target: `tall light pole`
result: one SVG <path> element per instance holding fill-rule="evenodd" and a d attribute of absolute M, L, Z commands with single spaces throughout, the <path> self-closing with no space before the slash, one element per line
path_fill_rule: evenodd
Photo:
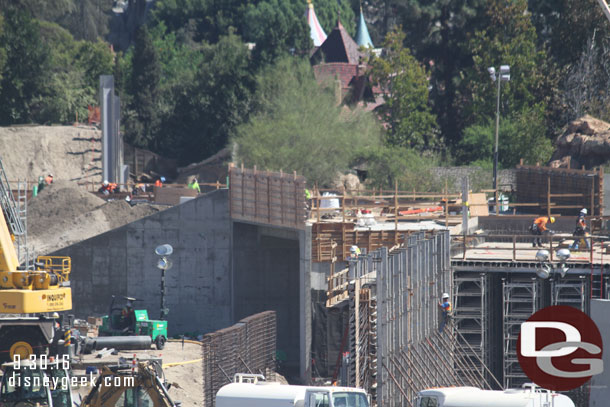
<path fill-rule="evenodd" d="M 497 183 L 498 152 L 499 130 L 500 104 L 500 96 L 501 82 L 510 80 L 510 69 L 509 65 L 500 65 L 499 77 L 496 76 L 496 69 L 493 67 L 489 67 L 488 71 L 493 82 L 497 82 L 497 103 L 496 116 L 495 139 L 494 157 L 493 176 L 493 187 L 495 195 L 494 201 L 495 205 L 495 212 L 498 216 L 499 208 L 498 202 Z"/>
<path fill-rule="evenodd" d="M 161 271 L 161 291 L 160 316 L 160 320 L 165 320 L 169 311 L 170 310 L 166 307 L 165 298 L 165 272 L 172 267 L 172 261 L 168 258 L 173 252 L 173 247 L 168 244 L 164 244 L 159 246 L 155 249 L 155 254 L 161 257 L 157 261 L 157 266 Z"/>

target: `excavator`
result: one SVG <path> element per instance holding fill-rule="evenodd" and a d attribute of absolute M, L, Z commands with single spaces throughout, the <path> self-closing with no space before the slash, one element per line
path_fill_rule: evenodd
<path fill-rule="evenodd" d="M 80 407 L 180 407 L 181 403 L 172 401 L 168 393 L 169 387 L 164 378 L 161 366 L 155 361 L 137 362 L 137 367 L 133 364 L 124 363 L 117 366 L 104 366 L 102 370 L 90 392 L 80 403 Z"/>
<path fill-rule="evenodd" d="M 72 309 L 72 300 L 69 276 L 71 269 L 71 261 L 70 257 L 52 256 L 39 256 L 32 267 L 20 265 L 14 242 L 16 235 L 23 235 L 26 231 L 0 160 L 0 206 L 2 210 L 0 216 L 0 363 L 13 360 L 18 355 L 22 360 L 27 359 L 32 355 L 47 353 L 49 347 L 70 345 L 58 321 L 59 312 Z"/>

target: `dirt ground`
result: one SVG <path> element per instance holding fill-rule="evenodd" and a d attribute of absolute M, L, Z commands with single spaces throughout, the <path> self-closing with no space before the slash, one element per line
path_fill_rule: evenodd
<path fill-rule="evenodd" d="M 20 180 L 36 181 L 39 176 L 52 173 L 56 180 L 66 180 L 101 183 L 101 130 L 91 127 L 83 126 L 15 126 L 13 127 L 0 127 L 0 155 L 7 178 L 10 182 Z"/>
<path fill-rule="evenodd" d="M 180 401 L 183 407 L 196 407 L 203 405 L 203 378 L 202 361 L 182 365 L 166 367 L 163 369 L 167 382 L 171 384 L 169 392 L 170 396 L 174 402 Z M 117 355 L 111 355 L 107 356 L 102 359 L 97 359 L 94 354 L 82 356 L 82 362 L 78 363 L 77 367 L 81 366 L 87 366 L 87 362 L 96 364 L 102 361 L 112 364 L 117 362 L 119 357 L 123 357 L 131 361 L 134 354 L 142 358 L 161 358 L 163 364 L 189 361 L 196 360 L 201 358 L 201 346 L 193 343 L 185 343 L 183 348 L 181 342 L 168 342 L 162 352 L 154 349 L 143 351 L 122 351 Z M 88 393 L 91 387 L 83 387 L 75 392 L 83 397 Z M 76 369 L 75 374 L 84 374 L 84 370 Z M 75 398 L 78 400 L 78 394 Z"/>
<path fill-rule="evenodd" d="M 106 201 L 88 192 L 73 182 L 60 180 L 44 188 L 38 195 L 29 200 L 27 217 L 28 245 L 33 252 L 38 255 L 46 254 L 121 226 L 157 212 L 166 207 L 160 207 L 150 204 L 138 204 L 132 207 L 124 200 Z"/>

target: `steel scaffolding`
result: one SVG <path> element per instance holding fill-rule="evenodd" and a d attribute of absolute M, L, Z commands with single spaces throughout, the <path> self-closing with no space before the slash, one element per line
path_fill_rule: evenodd
<path fill-rule="evenodd" d="M 417 392 L 426 388 L 444 386 L 474 386 L 484 388 L 492 388 L 481 371 L 484 364 L 476 350 L 468 349 L 469 355 L 462 351 L 469 346 L 468 341 L 456 330 L 452 319 L 445 320 L 438 304 L 443 292 L 452 292 L 452 277 L 449 258 L 449 235 L 447 231 L 431 233 L 419 232 L 407 236 L 404 244 L 391 249 L 381 248 L 350 262 L 348 270 L 336 274 L 348 273 L 349 286 L 350 338 L 349 384 L 362 387 L 373 396 L 373 405 L 388 407 L 410 407 Z M 329 277 L 329 285 L 340 286 Z M 337 300 L 343 296 L 339 293 L 334 293 Z"/>
<path fill-rule="evenodd" d="M 555 281 L 551 281 L 551 286 L 552 294 L 551 305 L 568 305 L 577 308 L 586 313 L 588 313 L 587 306 L 588 302 L 588 292 L 587 290 L 588 284 L 586 276 L 572 276 Z"/>
<path fill-rule="evenodd" d="M 488 302 L 488 276 L 484 273 L 473 274 L 463 273 L 454 278 L 454 305 L 453 318 L 456 328 L 462 336 L 463 341 L 458 341 L 461 350 L 464 355 L 474 360 L 472 368 L 476 370 L 478 374 L 484 375 L 484 364 L 489 364 L 488 340 L 487 336 L 489 331 L 488 317 L 489 311 Z M 467 374 L 459 370 L 459 374 Z"/>
<path fill-rule="evenodd" d="M 521 323 L 525 322 L 528 318 L 540 308 L 540 289 L 539 282 L 536 278 L 516 277 L 507 282 L 506 278 L 502 280 L 503 294 L 503 333 L 504 345 L 503 366 L 504 388 L 515 388 L 520 387 L 525 383 L 530 381 L 523 372 L 519 364 L 517 356 L 517 342 L 520 330 Z"/>

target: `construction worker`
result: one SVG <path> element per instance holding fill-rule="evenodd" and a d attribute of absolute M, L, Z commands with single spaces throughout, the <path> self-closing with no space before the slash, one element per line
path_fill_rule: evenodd
<path fill-rule="evenodd" d="M 361 251 L 357 245 L 352 245 L 350 248 L 350 255 L 349 259 L 351 260 L 355 260 L 356 259 L 361 255 Z"/>
<path fill-rule="evenodd" d="M 165 182 L 165 177 L 161 176 L 160 178 L 156 180 L 154 185 L 157 187 L 162 187 L 164 182 Z"/>
<path fill-rule="evenodd" d="M 196 177 L 193 177 L 191 181 L 188 185 L 188 188 L 196 190 L 199 194 L 201 192 L 200 189 L 200 185 L 199 187 L 198 181 Z"/>
<path fill-rule="evenodd" d="M 45 179 L 45 184 L 48 185 L 52 184 L 53 182 L 53 176 L 50 172 Z"/>
<path fill-rule="evenodd" d="M 103 193 L 104 195 L 108 195 L 111 193 L 115 193 L 118 186 L 116 183 L 110 183 L 106 180 L 104 180 L 102 184 L 102 187 L 97 191 Z"/>
<path fill-rule="evenodd" d="M 439 327 L 439 332 L 442 332 L 449 319 L 450 315 L 452 311 L 452 307 L 450 302 L 449 299 L 450 298 L 448 293 L 443 293 L 442 296 L 442 300 L 438 302 L 439 307 L 442 309 L 442 316 Z"/>
<path fill-rule="evenodd" d="M 38 179 L 38 184 L 37 193 L 39 193 L 43 190 L 46 185 L 44 177 L 41 174 Z"/>
<path fill-rule="evenodd" d="M 583 208 L 580 212 L 576 222 L 576 226 L 573 235 L 575 238 L 573 243 L 570 247 L 571 250 L 578 250 L 580 241 L 584 241 L 588 251 L 591 248 L 588 236 L 586 220 L 585 218 L 587 214 L 587 209 Z"/>
<path fill-rule="evenodd" d="M 535 219 L 533 223 L 530 227 L 531 233 L 536 236 L 541 236 L 545 232 L 554 233 L 550 230 L 545 226 L 550 222 L 551 224 L 555 222 L 555 218 L 551 216 L 552 217 L 542 216 L 544 217 L 539 217 Z M 533 247 L 542 247 L 542 239 L 539 237 L 535 237 L 533 243 Z"/>
<path fill-rule="evenodd" d="M 135 313 L 133 305 L 132 299 L 128 299 L 124 307 L 121 312 L 121 319 L 120 324 L 121 328 L 125 331 L 131 331 L 135 323 Z"/>

